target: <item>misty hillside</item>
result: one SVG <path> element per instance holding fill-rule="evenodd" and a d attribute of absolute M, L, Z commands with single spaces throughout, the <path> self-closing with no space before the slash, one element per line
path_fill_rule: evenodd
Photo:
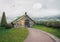
<path fill-rule="evenodd" d="M 60 19 L 60 15 L 55 15 L 57 16 L 53 16 L 45 17 L 45 19 Z"/>
<path fill-rule="evenodd" d="M 54 15 L 56 16 L 52 16 L 40 17 L 32 17 L 32 19 L 36 21 L 45 20 L 59 20 L 60 22 L 60 15 Z M 13 22 L 11 21 L 15 20 L 13 19 L 18 17 L 7 17 L 7 21 L 9 22 Z M 0 18 L 0 23 L 1 21 L 1 16 Z"/>
<path fill-rule="evenodd" d="M 35 18 L 37 17 L 33 18 L 32 19 L 36 21 L 45 20 L 55 20 L 60 21 L 60 15 L 54 15 L 56 16 L 51 16 L 41 17 Z"/>

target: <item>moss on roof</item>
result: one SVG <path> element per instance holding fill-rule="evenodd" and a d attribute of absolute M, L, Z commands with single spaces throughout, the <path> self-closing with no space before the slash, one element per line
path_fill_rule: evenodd
<path fill-rule="evenodd" d="M 15 20 L 11 21 L 14 22 L 21 18 L 23 16 L 21 16 L 17 17 Z"/>
<path fill-rule="evenodd" d="M 35 21 L 30 18 L 27 14 L 20 16 L 16 18 L 13 22 L 17 22 L 25 16 L 26 16 L 35 23 Z"/>

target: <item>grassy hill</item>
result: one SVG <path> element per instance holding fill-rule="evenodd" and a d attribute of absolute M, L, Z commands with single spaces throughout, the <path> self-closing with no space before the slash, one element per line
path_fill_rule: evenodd
<path fill-rule="evenodd" d="M 5 29 L 1 27 L 0 28 L 0 42 L 23 42 L 26 37 L 27 37 L 28 33 L 27 29 L 25 28 L 15 28 L 9 29 Z"/>
<path fill-rule="evenodd" d="M 36 28 L 44 31 L 52 34 L 59 38 L 60 38 L 60 29 L 51 27 L 47 27 L 42 25 L 34 25 L 33 28 Z"/>

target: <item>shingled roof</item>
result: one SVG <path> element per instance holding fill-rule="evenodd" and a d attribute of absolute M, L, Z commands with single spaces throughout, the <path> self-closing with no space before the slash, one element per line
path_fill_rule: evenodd
<path fill-rule="evenodd" d="M 20 16 L 13 21 L 13 22 L 17 22 L 22 19 L 22 18 L 26 16 L 32 21 L 35 23 L 35 21 L 30 18 L 27 14 L 27 12 L 25 12 L 25 14 L 21 16 Z"/>

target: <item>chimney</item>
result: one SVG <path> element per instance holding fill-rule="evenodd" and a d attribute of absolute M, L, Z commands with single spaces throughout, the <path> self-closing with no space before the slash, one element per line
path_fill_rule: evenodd
<path fill-rule="evenodd" d="M 25 15 L 27 15 L 27 12 L 25 12 Z"/>

